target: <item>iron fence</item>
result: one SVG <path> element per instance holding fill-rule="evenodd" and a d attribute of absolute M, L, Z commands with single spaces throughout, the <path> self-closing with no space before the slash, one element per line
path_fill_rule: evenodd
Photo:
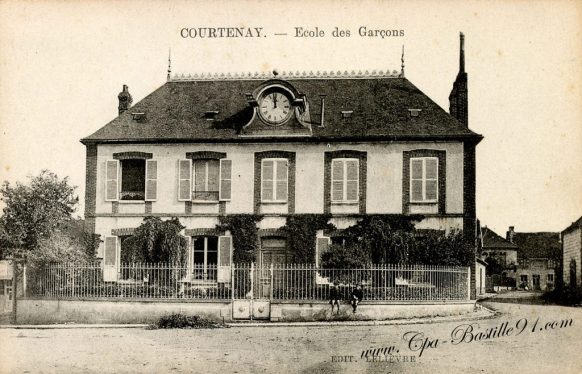
<path fill-rule="evenodd" d="M 30 269 L 27 273 L 27 292 L 29 296 L 64 299 L 92 299 L 115 298 L 142 299 L 221 300 L 244 299 L 266 299 L 276 301 L 320 301 L 329 299 L 332 285 L 336 286 L 342 299 L 349 299 L 352 291 L 358 284 L 362 286 L 365 300 L 388 301 L 426 301 L 469 300 L 470 275 L 468 267 L 460 267 L 417 265 L 376 265 L 360 269 L 323 269 L 311 264 L 280 264 L 261 266 L 254 264 L 236 264 L 232 266 L 218 266 L 214 264 L 187 266 L 177 266 L 165 263 L 134 263 L 122 264 L 118 267 L 116 281 L 105 281 L 103 277 L 104 267 L 99 263 L 85 264 L 52 264 L 36 269 Z"/>

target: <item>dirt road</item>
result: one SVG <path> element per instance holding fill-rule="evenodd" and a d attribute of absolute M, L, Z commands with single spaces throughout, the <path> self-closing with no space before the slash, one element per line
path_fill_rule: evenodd
<path fill-rule="evenodd" d="M 343 372 L 394 373 L 504 373 L 517 371 L 527 373 L 582 373 L 582 308 L 494 303 L 484 304 L 497 309 L 502 313 L 494 318 L 485 320 L 385 326 L 275 327 L 242 327 L 213 330 L 74 329 L 70 330 L 0 330 L 0 372 L 17 373 L 231 373 L 261 372 L 328 373 Z M 363 357 L 362 352 L 370 349 L 382 349 L 380 355 Z"/>

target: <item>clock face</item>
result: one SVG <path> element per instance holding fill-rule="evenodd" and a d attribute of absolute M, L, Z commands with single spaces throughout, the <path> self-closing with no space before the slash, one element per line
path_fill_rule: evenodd
<path fill-rule="evenodd" d="M 289 119 L 292 113 L 292 106 L 288 96 L 278 90 L 272 89 L 264 92 L 259 101 L 259 113 L 262 119 L 267 123 L 273 125 L 278 125 L 282 124 Z"/>

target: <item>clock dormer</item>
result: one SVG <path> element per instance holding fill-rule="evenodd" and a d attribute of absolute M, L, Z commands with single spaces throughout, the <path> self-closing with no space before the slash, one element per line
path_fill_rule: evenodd
<path fill-rule="evenodd" d="M 311 135 L 311 128 L 309 110 L 309 106 L 306 97 L 297 90 L 293 85 L 286 81 L 278 79 L 272 79 L 264 82 L 257 86 L 253 92 L 246 94 L 248 105 L 252 108 L 253 114 L 251 119 L 243 128 L 241 132 L 241 136 L 286 136 Z"/>

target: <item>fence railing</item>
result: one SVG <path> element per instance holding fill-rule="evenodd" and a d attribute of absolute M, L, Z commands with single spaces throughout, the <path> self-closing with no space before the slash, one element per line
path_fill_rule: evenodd
<path fill-rule="evenodd" d="M 356 285 L 362 285 L 365 300 L 390 301 L 410 301 L 465 300 L 469 299 L 470 275 L 468 267 L 429 266 L 425 265 L 376 265 L 360 269 L 323 269 L 311 264 L 292 264 L 260 266 L 253 264 L 236 264 L 232 266 L 224 266 L 197 264 L 193 266 L 179 266 L 161 263 L 140 263 L 122 264 L 118 267 L 116 281 L 103 281 L 103 265 L 97 263 L 87 264 L 52 264 L 27 271 L 28 295 L 37 297 L 67 299 L 92 299 L 113 298 L 202 300 L 267 299 L 275 301 L 308 301 L 329 300 L 331 286 L 335 284 L 342 299 L 349 299 L 351 292 Z"/>

